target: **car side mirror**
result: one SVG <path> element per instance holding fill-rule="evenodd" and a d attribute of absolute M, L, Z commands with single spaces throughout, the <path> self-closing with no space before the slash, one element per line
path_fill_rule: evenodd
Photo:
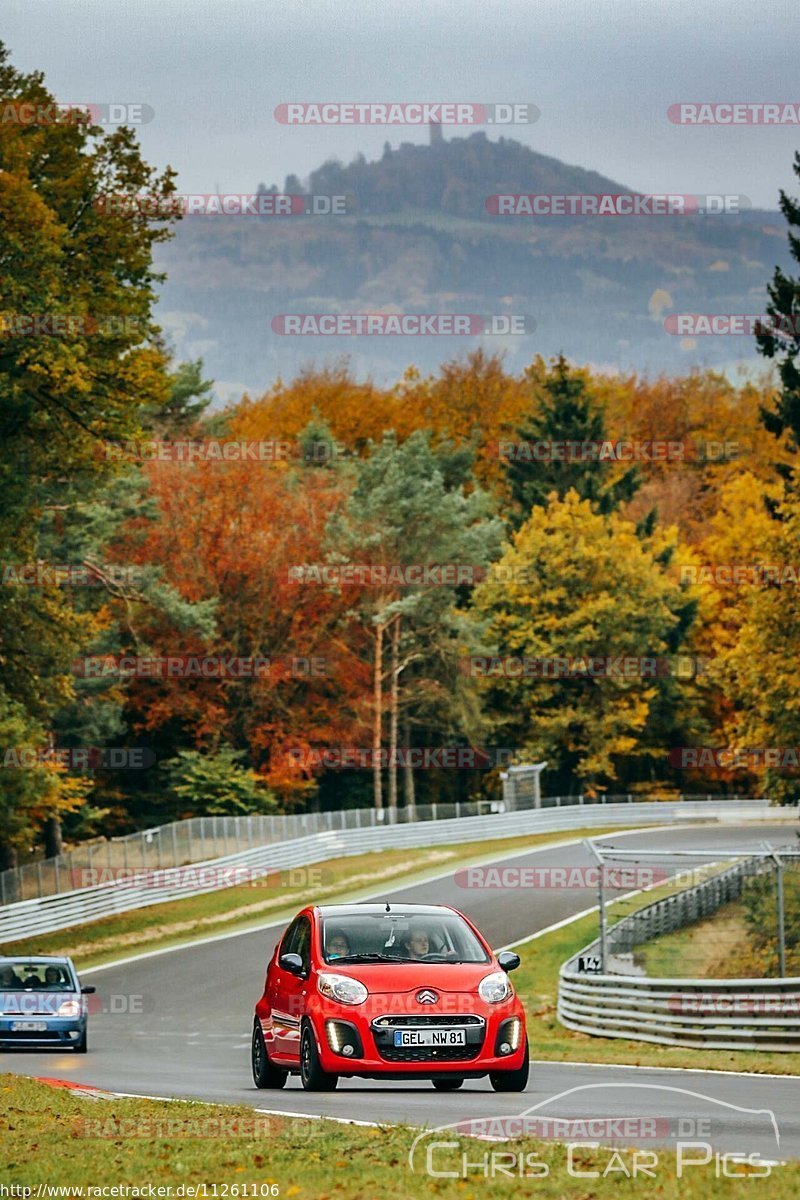
<path fill-rule="evenodd" d="M 521 960 L 519 955 L 513 952 L 507 951 L 502 951 L 497 956 L 498 964 L 503 971 L 508 973 L 514 970 L 520 966 Z"/>
<path fill-rule="evenodd" d="M 288 972 L 301 978 L 305 973 L 302 959 L 300 955 L 295 953 L 288 953 L 281 955 L 279 961 L 279 965 Z"/>
<path fill-rule="evenodd" d="M 81 994 L 95 994 L 97 989 L 95 985 L 89 985 L 87 986 L 81 986 Z"/>

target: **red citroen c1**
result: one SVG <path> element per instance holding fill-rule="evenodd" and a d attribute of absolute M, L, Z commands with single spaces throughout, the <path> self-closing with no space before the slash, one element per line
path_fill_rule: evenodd
<path fill-rule="evenodd" d="M 277 945 L 267 969 L 264 991 L 256 1006 L 252 1040 L 252 1074 L 258 1088 L 283 1088 L 289 1074 L 299 1074 L 305 1090 L 323 1091 L 335 1089 L 340 1076 L 380 1079 L 430 1079 L 437 1090 L 455 1090 L 466 1080 L 488 1075 L 495 1091 L 524 1092 L 528 1081 L 529 1059 L 524 1010 L 507 976 L 521 962 L 516 954 L 506 951 L 495 954 L 471 922 L 452 907 L 387 903 L 309 906 L 296 916 Z"/>

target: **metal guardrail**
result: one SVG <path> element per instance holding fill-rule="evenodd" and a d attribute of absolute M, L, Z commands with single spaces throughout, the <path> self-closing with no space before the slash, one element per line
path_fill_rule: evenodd
<path fill-rule="evenodd" d="M 316 833 L 254 848 L 181 869 L 173 887 L 169 887 L 169 869 L 157 887 L 132 877 L 47 897 L 26 900 L 0 908 L 0 942 L 6 943 L 79 925 L 111 915 L 232 886 L 236 882 L 234 868 L 270 871 L 306 865 L 381 849 L 441 845 L 587 827 L 661 824 L 696 819 L 759 820 L 769 811 L 769 802 L 763 800 L 739 802 L 649 802 L 560 807 L 427 821 Z M 198 877 L 196 886 L 189 886 L 185 874 L 194 869 Z M 202 869 L 215 868 L 212 881 L 202 881 Z M 231 869 L 229 884 L 223 878 L 225 867 Z"/>
<path fill-rule="evenodd" d="M 784 1052 L 800 1050 L 800 978 L 723 980 L 667 979 L 662 980 L 614 976 L 593 976 L 562 973 L 559 991 L 558 1018 L 569 1029 L 589 1035 L 712 1049 L 747 1049 Z"/>
<path fill-rule="evenodd" d="M 40 859 L 0 872 L 0 904 L 4 905 L 98 884 L 113 871 L 136 869 L 153 870 L 206 860 L 317 833 L 362 829 L 412 821 L 429 821 L 482 815 L 490 811 L 526 811 L 533 808 L 636 802 L 634 795 L 606 796 L 597 801 L 581 796 L 515 798 L 513 803 L 497 800 L 437 804 L 383 810 L 382 821 L 373 807 L 308 813 L 240 816 L 214 816 L 191 818 L 113 838 L 84 843 L 55 858 Z M 679 796 L 679 800 L 742 801 L 750 797 Z"/>
<path fill-rule="evenodd" d="M 800 978 L 736 979 L 654 978 L 621 974 L 595 974 L 578 971 L 578 959 L 597 955 L 600 944 L 598 939 L 561 965 L 557 1017 L 566 1028 L 589 1035 L 713 1049 L 755 1049 L 784 1052 L 800 1051 Z M 769 859 L 748 859 L 690 888 L 660 900 L 621 920 L 607 932 L 607 953 L 621 953 L 662 934 L 682 928 L 716 912 L 722 905 L 740 897 L 746 879 L 771 869 Z M 782 859 L 798 860 L 797 852 L 780 851 Z"/>

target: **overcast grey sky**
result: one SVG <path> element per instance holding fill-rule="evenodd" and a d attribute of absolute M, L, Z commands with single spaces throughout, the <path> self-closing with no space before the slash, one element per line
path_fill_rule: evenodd
<path fill-rule="evenodd" d="M 384 142 L 423 141 L 426 132 L 408 127 L 285 127 L 273 120 L 274 107 L 287 100 L 532 101 L 542 112 L 537 124 L 511 127 L 510 133 L 537 150 L 598 171 L 640 191 L 744 194 L 759 206 L 775 208 L 779 186 L 792 190 L 791 161 L 800 141 L 798 127 L 680 127 L 667 121 L 667 106 L 678 101 L 800 101 L 797 66 L 798 5 L 783 0 L 533 0 L 404 0 L 83 0 L 3 0 L 0 33 L 19 69 L 43 69 L 52 92 L 62 101 L 145 102 L 156 110 L 155 120 L 141 128 L 140 141 L 150 162 L 176 167 L 182 192 L 250 192 L 259 181 L 281 185 L 290 171 L 302 177 L 328 157 L 379 156 Z"/>

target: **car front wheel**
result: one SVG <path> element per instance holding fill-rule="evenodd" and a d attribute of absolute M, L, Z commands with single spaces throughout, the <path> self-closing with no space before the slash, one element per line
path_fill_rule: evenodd
<path fill-rule="evenodd" d="M 300 1058 L 300 1075 L 303 1088 L 310 1091 L 331 1091 L 335 1089 L 338 1083 L 338 1075 L 326 1072 L 321 1067 L 313 1031 L 307 1022 L 303 1027 L 301 1035 Z"/>
<path fill-rule="evenodd" d="M 270 1062 L 262 1030 L 259 1022 L 255 1020 L 253 1030 L 251 1056 L 253 1078 L 257 1088 L 263 1089 L 270 1088 L 281 1088 L 285 1085 L 289 1072 L 274 1067 Z"/>
<path fill-rule="evenodd" d="M 529 1077 L 529 1048 L 526 1040 L 524 1060 L 520 1068 L 508 1071 L 492 1072 L 489 1077 L 493 1089 L 497 1092 L 522 1092 L 526 1089 Z"/>

